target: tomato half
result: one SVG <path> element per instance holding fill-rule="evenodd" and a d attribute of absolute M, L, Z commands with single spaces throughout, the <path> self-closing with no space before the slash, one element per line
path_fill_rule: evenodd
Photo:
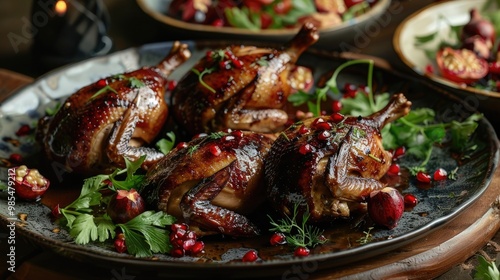
<path fill-rule="evenodd" d="M 471 84 L 479 80 L 488 74 L 488 65 L 487 61 L 479 57 L 473 52 L 467 49 L 460 49 L 456 50 L 449 47 L 445 47 L 436 54 L 436 61 L 442 76 L 447 79 L 454 82 L 459 83 Z"/>

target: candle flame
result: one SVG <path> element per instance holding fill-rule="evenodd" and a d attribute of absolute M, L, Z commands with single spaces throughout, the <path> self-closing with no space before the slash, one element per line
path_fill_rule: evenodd
<path fill-rule="evenodd" d="M 58 0 L 55 5 L 55 11 L 59 16 L 63 16 L 66 12 L 67 10 L 67 6 L 66 2 L 62 0 Z"/>

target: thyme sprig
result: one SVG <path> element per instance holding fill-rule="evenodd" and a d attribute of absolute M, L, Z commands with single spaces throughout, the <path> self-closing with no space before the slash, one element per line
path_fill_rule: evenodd
<path fill-rule="evenodd" d="M 307 247 L 311 248 L 324 243 L 328 240 L 323 236 L 323 230 L 311 225 L 308 225 L 307 222 L 310 216 L 307 210 L 302 214 L 302 219 L 298 220 L 298 211 L 299 203 L 294 204 L 293 214 L 291 217 L 287 215 L 283 218 L 278 221 L 274 221 L 269 215 L 270 223 L 273 227 L 269 230 L 276 232 L 280 232 L 285 234 L 287 244 L 296 248 L 299 247 Z"/>

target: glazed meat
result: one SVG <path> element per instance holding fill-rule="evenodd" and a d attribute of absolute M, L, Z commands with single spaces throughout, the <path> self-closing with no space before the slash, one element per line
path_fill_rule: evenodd
<path fill-rule="evenodd" d="M 295 204 L 300 204 L 299 211 L 309 211 L 313 222 L 327 222 L 339 217 L 349 217 L 352 210 L 357 209 L 371 191 L 381 189 L 385 185 L 379 180 L 387 171 L 391 163 L 392 158 L 391 154 L 383 149 L 380 131 L 386 124 L 403 116 L 409 112 L 411 104 L 402 93 L 393 96 L 389 104 L 382 110 L 364 118 L 360 117 L 345 117 L 339 114 L 308 119 L 296 124 L 284 131 L 280 137 L 274 142 L 266 160 L 265 177 L 268 184 L 268 196 L 278 212 L 290 214 Z"/>
<path fill-rule="evenodd" d="M 166 212 L 185 222 L 200 235 L 215 234 L 219 233 L 232 236 L 253 236 L 259 233 L 258 228 L 249 221 L 244 215 L 250 213 L 265 200 L 265 187 L 263 183 L 263 164 L 264 158 L 272 144 L 272 140 L 263 135 L 251 132 L 234 131 L 230 133 L 219 132 L 193 139 L 183 147 L 177 147 L 151 168 L 146 175 L 146 181 L 140 193 L 152 207 Z"/>
<path fill-rule="evenodd" d="M 167 77 L 176 67 L 184 62 L 190 57 L 190 53 L 186 45 L 176 42 L 165 59 L 155 67 L 143 68 L 135 71 L 107 77 L 82 88 L 67 98 L 55 115 L 43 117 L 38 123 L 37 139 L 48 159 L 60 163 L 66 171 L 75 172 L 89 175 L 109 172 L 117 167 L 124 167 L 124 157 L 134 160 L 146 154 L 144 164 L 145 168 L 160 159 L 163 155 L 159 151 L 146 147 L 160 132 L 167 118 L 168 110 L 164 95 L 167 82 Z"/>
<path fill-rule="evenodd" d="M 196 64 L 190 73 L 181 79 L 172 94 L 172 112 L 177 122 L 192 135 L 203 132 L 220 131 L 228 128 L 266 133 L 281 131 L 288 119 L 287 113 L 282 110 L 292 89 L 288 80 L 298 58 L 308 47 L 317 41 L 318 35 L 316 28 L 311 24 L 306 24 L 299 32 L 283 49 L 261 48 L 253 46 L 235 45 L 224 49 L 211 51 Z"/>

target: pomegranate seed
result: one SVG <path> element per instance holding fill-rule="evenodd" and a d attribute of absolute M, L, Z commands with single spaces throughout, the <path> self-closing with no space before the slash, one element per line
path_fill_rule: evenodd
<path fill-rule="evenodd" d="M 310 254 L 310 250 L 306 247 L 297 247 L 294 252 L 294 256 L 300 257 L 304 257 L 309 255 Z"/>
<path fill-rule="evenodd" d="M 178 238 L 177 238 L 173 240 L 172 245 L 172 246 L 176 248 L 180 248 L 185 249 L 183 248 L 184 242 L 182 239 Z"/>
<path fill-rule="evenodd" d="M 434 72 L 434 68 L 431 64 L 427 64 L 425 67 L 425 73 L 429 74 L 433 74 Z"/>
<path fill-rule="evenodd" d="M 196 134 L 196 135 L 191 138 L 193 139 L 197 139 L 198 138 L 205 137 L 209 134 L 205 133 L 198 133 L 200 134 Z"/>
<path fill-rule="evenodd" d="M 103 88 L 108 85 L 108 83 L 106 79 L 101 79 L 97 81 L 96 84 L 99 88 Z"/>
<path fill-rule="evenodd" d="M 214 54 L 214 51 L 212 50 L 208 50 L 205 55 L 207 59 L 212 59 Z"/>
<path fill-rule="evenodd" d="M 185 231 L 188 230 L 188 225 L 184 223 L 173 223 L 171 226 L 171 231 L 175 233 L 176 232 L 180 229 Z"/>
<path fill-rule="evenodd" d="M 332 129 L 332 125 L 330 123 L 326 122 L 322 121 L 324 122 L 318 122 L 315 127 L 316 129 L 321 130 L 330 130 Z"/>
<path fill-rule="evenodd" d="M 227 70 L 231 69 L 231 65 L 230 62 L 232 61 L 228 60 L 224 60 L 226 61 L 221 61 L 219 62 L 219 66 L 221 69 L 225 69 Z"/>
<path fill-rule="evenodd" d="M 427 184 L 431 182 L 431 176 L 428 174 L 421 171 L 419 171 L 416 176 L 416 179 L 420 182 L 425 183 Z"/>
<path fill-rule="evenodd" d="M 196 242 L 197 241 L 193 239 L 189 239 L 184 241 L 183 240 L 182 247 L 185 251 L 190 251 L 192 247 L 193 247 Z"/>
<path fill-rule="evenodd" d="M 241 69 L 243 67 L 243 63 L 242 61 L 237 59 L 237 58 L 233 59 L 232 58 L 232 62 L 235 67 L 239 69 Z"/>
<path fill-rule="evenodd" d="M 309 128 L 304 125 L 303 125 L 299 128 L 298 132 L 303 135 L 310 132 Z"/>
<path fill-rule="evenodd" d="M 26 124 L 23 125 L 15 132 L 16 136 L 20 137 L 21 136 L 25 136 L 29 134 L 31 130 L 30 126 Z"/>
<path fill-rule="evenodd" d="M 392 163 L 387 172 L 388 175 L 394 176 L 399 175 L 400 170 L 400 166 L 398 164 L 394 163 Z"/>
<path fill-rule="evenodd" d="M 51 213 L 55 218 L 59 218 L 61 216 L 60 207 L 58 203 L 57 205 L 52 208 Z"/>
<path fill-rule="evenodd" d="M 357 90 L 357 86 L 353 84 L 349 83 L 345 83 L 343 89 L 344 93 L 350 91 L 355 91 Z"/>
<path fill-rule="evenodd" d="M 358 91 L 360 91 L 364 93 L 368 93 L 370 92 L 370 88 L 368 86 L 362 85 L 360 87 L 359 85 Z"/>
<path fill-rule="evenodd" d="M 324 123 L 326 121 L 322 118 L 317 118 L 312 122 L 311 126 L 315 128 L 317 128 L 317 127 L 320 123 Z"/>
<path fill-rule="evenodd" d="M 342 114 L 338 113 L 335 113 L 330 116 L 331 120 L 335 123 L 337 123 L 341 122 L 345 118 Z"/>
<path fill-rule="evenodd" d="M 20 154 L 16 153 L 14 153 L 9 156 L 9 160 L 11 163 L 15 163 L 18 164 L 22 162 L 23 158 Z"/>
<path fill-rule="evenodd" d="M 447 171 L 442 168 L 438 168 L 434 173 L 433 177 L 435 181 L 447 180 Z"/>
<path fill-rule="evenodd" d="M 184 235 L 183 239 L 186 240 L 192 239 L 195 240 L 197 239 L 197 235 L 196 234 L 194 231 L 189 231 Z"/>
<path fill-rule="evenodd" d="M 328 139 L 331 135 L 331 133 L 330 132 L 325 130 L 326 131 L 322 131 L 318 136 L 318 139 L 322 141 L 324 141 Z"/>
<path fill-rule="evenodd" d="M 173 91 L 177 85 L 177 81 L 173 80 L 169 80 L 171 81 L 168 81 L 167 86 L 167 90 L 169 91 Z"/>
<path fill-rule="evenodd" d="M 338 100 L 334 100 L 332 103 L 332 108 L 333 112 L 340 112 L 342 108 L 342 103 Z"/>
<path fill-rule="evenodd" d="M 393 152 L 393 160 L 396 160 L 400 158 L 405 155 L 406 151 L 406 148 L 403 146 L 399 147 Z"/>
<path fill-rule="evenodd" d="M 304 144 L 299 147 L 299 153 L 302 153 L 300 154 L 305 155 L 311 152 L 312 150 L 312 148 L 310 144 Z"/>
<path fill-rule="evenodd" d="M 229 135 L 225 135 L 227 136 L 223 136 L 222 141 L 231 141 L 235 139 L 235 136 Z"/>
<path fill-rule="evenodd" d="M 209 150 L 211 154 L 215 156 L 219 156 L 221 154 L 221 150 L 218 145 L 212 144 L 214 145 L 210 145 Z"/>
<path fill-rule="evenodd" d="M 174 257 L 179 258 L 184 256 L 185 255 L 185 251 L 181 248 L 176 248 L 172 249 L 170 253 L 172 257 Z"/>
<path fill-rule="evenodd" d="M 186 142 L 179 142 L 176 146 L 177 149 L 181 149 L 186 148 L 188 147 L 188 143 Z"/>
<path fill-rule="evenodd" d="M 275 233 L 271 236 L 270 240 L 270 244 L 274 246 L 277 245 L 281 245 L 286 243 L 286 239 L 284 234 L 282 233 Z"/>
<path fill-rule="evenodd" d="M 183 229 L 180 228 L 178 229 L 174 232 L 173 232 L 176 238 L 181 239 L 185 236 L 187 231 Z"/>
<path fill-rule="evenodd" d="M 257 252 L 254 250 L 250 250 L 242 257 L 242 261 L 245 262 L 253 262 L 257 260 L 258 258 Z"/>
<path fill-rule="evenodd" d="M 411 208 L 415 207 L 418 203 L 418 200 L 416 196 L 412 194 L 405 194 L 404 197 L 404 202 L 405 208 Z"/>
<path fill-rule="evenodd" d="M 196 241 L 192 247 L 191 246 L 190 253 L 193 255 L 197 254 L 203 251 L 204 247 L 204 242 L 202 241 Z"/>
<path fill-rule="evenodd" d="M 119 233 L 116 237 L 114 241 L 114 246 L 116 251 L 120 253 L 123 253 L 127 251 L 127 248 L 125 242 L 125 237 L 123 233 Z"/>
<path fill-rule="evenodd" d="M 234 130 L 236 131 L 232 131 L 231 134 L 232 135 L 238 138 L 244 137 L 243 136 L 243 132 L 240 130 Z"/>
<path fill-rule="evenodd" d="M 217 27 L 223 27 L 224 25 L 224 20 L 220 18 L 216 19 L 211 23 L 212 26 Z"/>

